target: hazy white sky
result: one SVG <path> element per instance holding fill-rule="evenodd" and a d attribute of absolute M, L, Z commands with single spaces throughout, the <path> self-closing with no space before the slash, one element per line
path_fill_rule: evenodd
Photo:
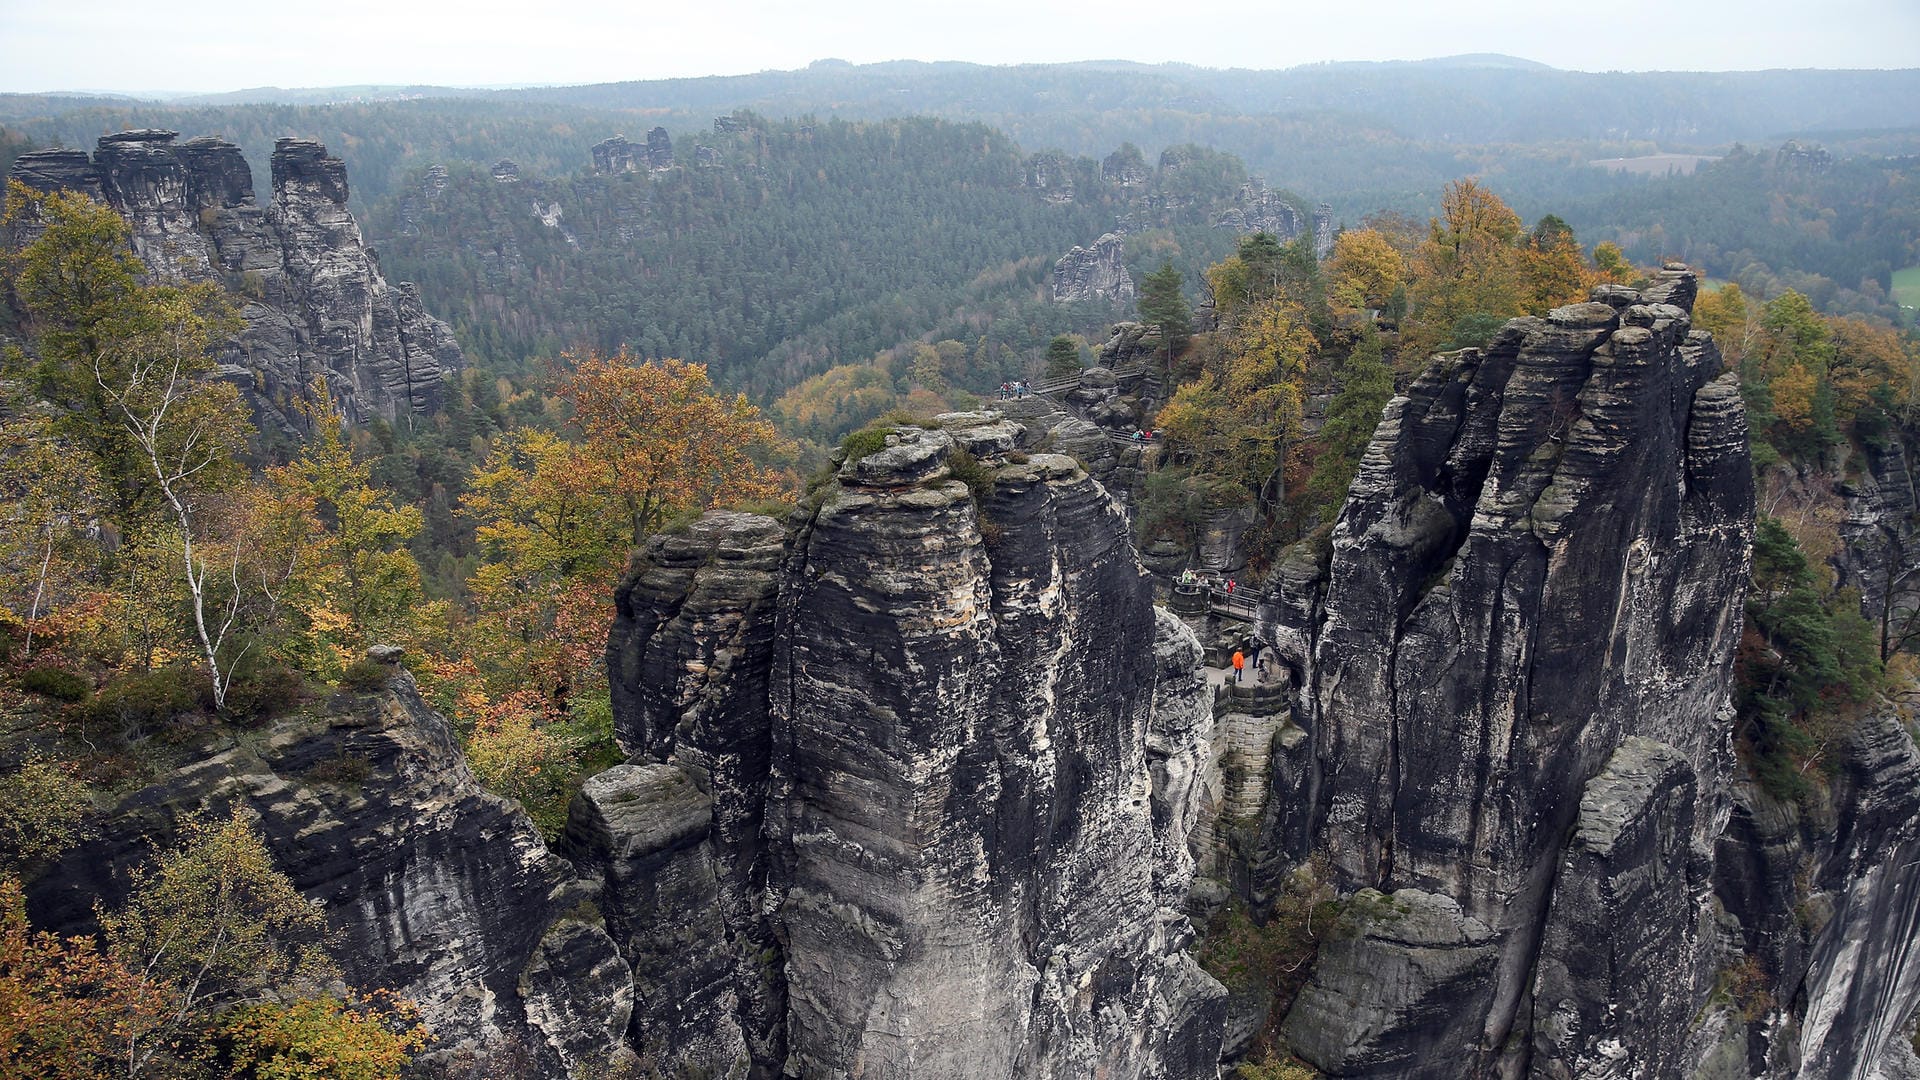
<path fill-rule="evenodd" d="M 1328 60 L 1413 59 L 1470 52 L 1501 52 L 1580 70 L 1741 70 L 1774 67 L 1920 67 L 1920 0 L 1317 0 L 1302 4 L 1229 0 L 934 0 L 712 0 L 666 4 L 653 0 L 459 0 L 321 0 L 243 4 L 202 0 L 0 0 L 0 90 L 103 89 L 217 91 L 271 85 L 287 87 L 412 83 L 475 85 L 593 82 L 794 68 L 827 56 L 865 63 L 890 59 L 963 60 L 994 64 L 1101 59 L 1188 62 L 1207 66 L 1277 68 Z"/>

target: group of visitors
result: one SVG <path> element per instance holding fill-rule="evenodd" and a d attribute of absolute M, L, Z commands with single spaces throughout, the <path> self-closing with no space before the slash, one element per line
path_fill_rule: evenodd
<path fill-rule="evenodd" d="M 1025 398 L 1031 395 L 1032 391 L 1028 382 L 1023 379 L 1001 383 L 996 394 L 1000 400 Z"/>
<path fill-rule="evenodd" d="M 1156 433 L 1153 429 L 1135 430 L 1131 438 L 1136 442 L 1150 442 L 1156 437 Z"/>
<path fill-rule="evenodd" d="M 1188 568 L 1182 571 L 1179 580 L 1180 585 L 1204 587 L 1211 591 L 1218 591 L 1229 597 L 1233 596 L 1237 585 L 1236 579 L 1228 578 L 1223 581 L 1217 577 Z"/>

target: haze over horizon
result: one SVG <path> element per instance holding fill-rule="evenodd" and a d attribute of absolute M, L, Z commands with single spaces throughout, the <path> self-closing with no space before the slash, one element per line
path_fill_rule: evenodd
<path fill-rule="evenodd" d="M 1333 61 L 1392 61 L 1495 52 L 1570 70 L 1609 71 L 1920 67 L 1920 7 L 1901 0 L 1842 0 L 1756 12 L 1740 0 L 1702 0 L 1680 10 L 1657 0 L 1621 0 L 1596 20 L 1589 5 L 1521 0 L 1482 0 L 1469 11 L 1406 0 L 1375 3 L 1363 21 L 1340 9 L 1290 12 L 1279 31 L 1270 8 L 1237 0 L 1195 0 L 1169 19 L 1167 6 L 1140 0 L 1111 0 L 1096 7 L 983 0 L 962 10 L 908 11 L 880 0 L 836 0 L 828 5 L 785 5 L 749 0 L 640 11 L 597 0 L 530 16 L 525 6 L 485 0 L 456 5 L 439 0 L 404 5 L 338 0 L 327 19 L 350 33 L 316 36 L 311 10 L 256 8 L 238 19 L 230 6 L 195 0 L 156 5 L 139 0 L 91 0 L 63 5 L 0 0 L 0 92 L 209 93 L 270 86 L 292 88 L 376 85 L 483 87 L 574 84 L 748 73 L 799 68 L 826 56 L 863 64 L 891 60 L 954 60 L 994 65 L 1109 60 L 1270 69 Z"/>

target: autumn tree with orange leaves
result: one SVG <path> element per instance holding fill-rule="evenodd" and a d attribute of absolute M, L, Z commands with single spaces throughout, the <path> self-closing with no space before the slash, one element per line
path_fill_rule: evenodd
<path fill-rule="evenodd" d="M 465 582 L 470 614 L 449 630 L 453 655 L 426 658 L 422 682 L 467 730 L 466 752 L 490 788 L 519 798 L 543 828 L 556 829 L 587 762 L 611 745 L 603 658 L 614 589 L 630 551 L 676 514 L 779 496 L 793 486 L 789 477 L 766 463 L 786 452 L 774 428 L 744 396 L 718 392 L 702 365 L 678 360 L 642 361 L 624 353 L 572 355 L 554 393 L 572 408 L 566 433 L 519 427 L 501 434 L 469 479 L 460 511 L 473 525 L 483 559 Z"/>
<path fill-rule="evenodd" d="M 573 422 L 590 454 L 606 463 L 636 545 L 668 516 L 680 510 L 711 507 L 719 500 L 739 501 L 777 497 L 789 485 L 754 456 L 775 450 L 780 442 L 776 430 L 742 394 L 717 394 L 703 365 L 679 360 L 638 361 L 623 350 L 610 358 L 591 353 L 573 357 L 575 368 L 557 391 L 574 409 Z"/>

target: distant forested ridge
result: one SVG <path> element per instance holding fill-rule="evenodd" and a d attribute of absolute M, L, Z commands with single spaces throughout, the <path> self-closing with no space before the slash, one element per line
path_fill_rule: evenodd
<path fill-rule="evenodd" d="M 1675 176 L 1570 204 L 1564 216 L 1589 239 L 1614 239 L 1629 256 L 1647 263 L 1678 257 L 1720 278 L 1738 281 L 1748 292 L 1769 298 L 1790 289 L 1804 294 L 1819 308 L 1835 313 L 1894 315 L 1891 274 L 1920 260 L 1920 157 L 1836 157 L 1817 145 L 1789 142 L 1776 149 L 1742 147 L 1686 176 Z"/>
<path fill-rule="evenodd" d="M 740 107 L 771 116 L 870 119 L 922 114 L 988 123 L 1025 147 L 1098 157 L 1126 140 L 1151 148 L 1194 142 L 1232 152 L 1278 187 L 1322 194 L 1350 219 L 1378 206 L 1433 214 L 1441 186 L 1464 173 L 1488 178 L 1529 214 L 1632 181 L 1587 167 L 1588 160 L 1664 150 L 1718 150 L 1737 142 L 1774 146 L 1788 137 L 1902 128 L 1913 143 L 1920 71 L 1576 72 L 1495 55 L 1412 62 L 1328 64 L 1259 71 L 1113 62 L 1009 66 L 908 62 L 853 65 L 826 60 L 795 71 L 491 91 L 425 87 L 247 91 L 166 102 L 0 94 L 0 122 L 45 145 L 89 146 L 98 135 L 131 127 L 158 126 L 229 138 L 255 156 L 281 134 L 316 138 L 343 154 L 369 201 L 385 195 L 411 168 L 460 160 L 485 165 L 502 156 L 549 175 L 580 164 L 585 145 L 615 131 L 663 125 L 678 138 Z"/>
<path fill-rule="evenodd" d="M 1473 175 L 1530 221 L 1557 213 L 1588 243 L 1611 238 L 1642 263 L 1678 256 L 1763 298 L 1796 288 L 1826 309 L 1901 318 L 1888 292 L 1893 274 L 1920 261 L 1910 178 L 1920 146 L 1920 71 L 1779 71 L 1732 73 L 1582 73 L 1491 55 L 1409 63 L 1317 65 L 1270 72 L 1114 63 L 994 67 L 957 63 L 816 64 L 795 72 L 496 91 L 414 87 L 253 90 L 166 102 L 70 95 L 0 95 L 0 166 L 29 145 L 89 148 L 100 134 L 149 125 L 234 140 L 257 164 L 281 135 L 317 138 L 348 163 L 353 205 L 397 277 L 417 280 L 477 356 L 504 371 L 577 343 L 698 357 L 764 401 L 809 375 L 912 339 L 988 342 L 967 368 L 975 381 L 996 382 L 1062 332 L 1091 332 L 1105 315 L 1061 309 L 1045 296 L 1052 259 L 1128 221 L 1126 258 L 1136 277 L 1170 257 L 1190 282 L 1231 248 L 1233 230 L 1209 227 L 1249 173 L 1334 207 L 1336 220 L 1352 227 L 1379 209 L 1436 217 L 1446 183 Z M 591 146 L 620 131 L 638 139 L 657 125 L 680 147 L 679 169 L 651 175 L 592 175 Z M 1668 151 L 1729 158 L 1687 177 L 1629 176 L 1590 163 Z M 1123 143 L 1143 148 L 1146 188 L 1111 181 L 1100 162 Z M 1161 149 L 1193 145 L 1217 150 L 1171 179 L 1154 166 Z M 1040 160 L 1074 187 L 1072 200 L 1036 193 L 1022 173 Z M 713 130 L 736 110 L 758 115 L 752 134 Z M 496 183 L 489 174 L 502 159 L 513 161 L 519 183 Z M 1776 156 L 1791 138 L 1809 157 Z"/>
<path fill-rule="evenodd" d="M 1195 148 L 1181 148 L 1156 167 L 1132 149 L 1128 177 L 1105 176 L 1100 162 L 1054 154 L 1027 156 L 1006 136 L 983 126 L 922 118 L 870 122 L 774 123 L 740 113 L 709 134 L 679 140 L 672 169 L 502 177 L 470 167 L 422 172 L 413 187 L 380 204 L 372 218 L 387 268 L 420 286 L 427 306 L 452 321 L 463 343 L 498 365 L 578 347 L 700 358 L 727 382 L 767 399 L 810 375 L 920 337 L 941 337 L 985 346 L 964 379 L 977 389 L 1020 374 L 1054 334 L 1098 330 L 1128 310 L 1126 303 L 1055 304 L 1048 285 L 1054 262 L 1076 245 L 1087 245 L 1125 221 L 1127 253 L 1137 276 L 1167 258 L 1195 271 L 1231 251 L 1245 215 L 1215 224 L 1257 194 L 1237 159 Z M 1268 193 L 1263 204 L 1301 224 L 1309 217 L 1296 200 Z"/>

